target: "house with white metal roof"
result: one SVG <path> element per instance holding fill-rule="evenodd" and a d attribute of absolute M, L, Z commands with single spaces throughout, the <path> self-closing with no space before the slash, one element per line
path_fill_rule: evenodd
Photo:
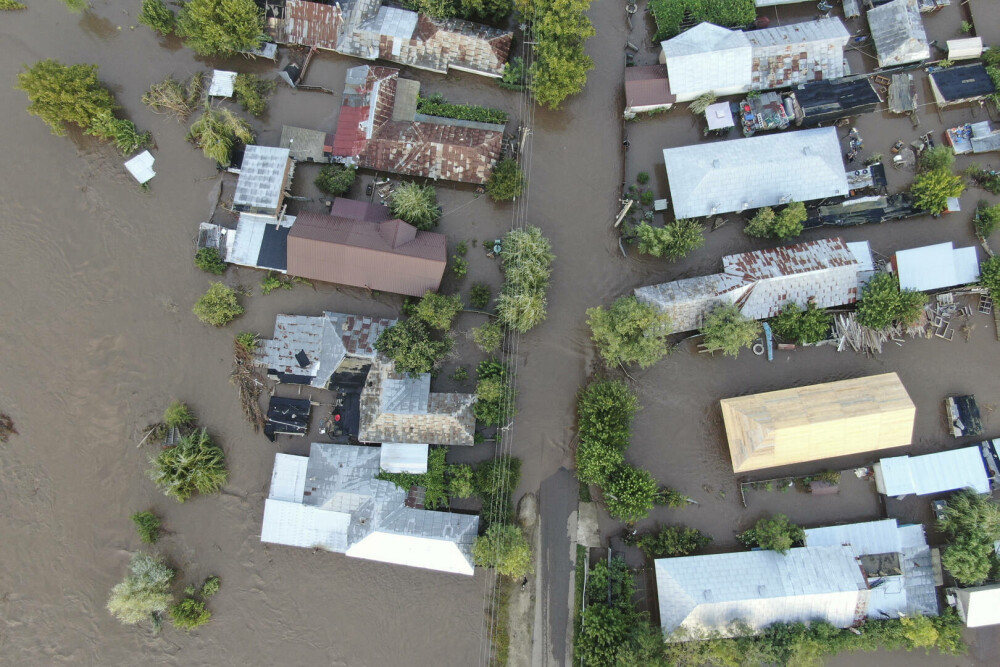
<path fill-rule="evenodd" d="M 681 332 L 699 328 L 710 311 L 722 304 L 735 304 L 743 314 L 752 319 L 763 319 L 775 316 L 790 302 L 804 308 L 811 302 L 821 309 L 854 303 L 859 295 L 861 281 L 867 279 L 872 266 L 871 250 L 866 242 L 847 244 L 840 237 L 806 242 L 782 247 L 742 253 L 723 257 L 723 272 L 638 288 L 633 292 L 639 301 L 653 306 L 670 317 L 671 332 Z"/>
<path fill-rule="evenodd" d="M 887 68 L 930 59 L 930 47 L 922 21 L 918 0 L 893 0 L 885 4 L 868 9 L 867 17 L 878 58 L 879 67 Z"/>
<path fill-rule="evenodd" d="M 477 535 L 479 520 L 477 516 L 419 509 L 408 501 L 408 493 L 391 482 L 376 479 L 380 469 L 380 448 L 313 442 L 309 457 L 276 454 L 269 496 L 265 503 L 261 536 L 262 542 L 307 548 L 318 548 L 358 558 L 466 575 L 473 575 L 472 545 Z"/>
<path fill-rule="evenodd" d="M 705 143 L 663 149 L 663 153 L 675 218 L 694 218 L 846 195 L 850 190 L 844 165 L 840 141 L 835 128 L 827 127 L 763 135 L 726 141 Z"/>
<path fill-rule="evenodd" d="M 901 288 L 922 291 L 930 291 L 974 283 L 978 281 L 980 274 L 978 256 L 976 247 L 954 248 L 952 241 L 928 246 L 898 251 L 892 256 L 892 265 L 898 276 Z"/>
<path fill-rule="evenodd" d="M 979 445 L 917 456 L 901 456 L 884 458 L 873 465 L 877 491 L 888 496 L 899 497 L 909 495 L 927 495 L 968 488 L 982 494 L 990 493 L 991 485 Z"/>
<path fill-rule="evenodd" d="M 711 632 L 730 637 L 746 631 L 758 632 L 773 624 L 821 620 L 843 629 L 865 618 L 870 590 L 850 545 L 796 547 L 783 554 L 765 550 L 745 552 L 655 559 L 655 572 L 661 624 L 669 642 L 701 638 Z"/>
<path fill-rule="evenodd" d="M 661 43 L 660 63 L 666 64 L 671 91 L 679 102 L 690 101 L 707 92 L 713 92 L 718 96 L 731 95 L 749 90 L 751 82 L 752 50 L 749 40 L 742 31 L 729 29 L 709 23 L 703 22 L 680 34 Z"/>
<path fill-rule="evenodd" d="M 294 167 L 287 148 L 247 145 L 245 151 L 233 200 L 233 211 L 275 217 L 280 217 L 285 192 L 290 185 Z"/>
<path fill-rule="evenodd" d="M 1000 624 L 1000 583 L 974 587 L 949 590 L 956 600 L 955 606 L 960 618 L 964 621 L 967 627 L 973 628 Z"/>

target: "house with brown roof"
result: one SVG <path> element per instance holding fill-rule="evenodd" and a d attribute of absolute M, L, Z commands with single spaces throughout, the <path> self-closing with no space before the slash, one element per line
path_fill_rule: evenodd
<path fill-rule="evenodd" d="M 665 64 L 644 66 L 627 67 L 624 74 L 625 100 L 625 119 L 629 120 L 641 113 L 646 113 L 671 108 L 677 97 L 671 93 Z"/>
<path fill-rule="evenodd" d="M 383 6 L 383 0 L 342 0 L 328 4 L 303 0 L 274 0 L 267 3 L 266 30 L 277 43 L 314 47 L 368 60 L 380 59 L 444 74 L 453 69 L 493 77 L 501 77 L 509 54 L 513 36 L 510 32 L 459 19 L 438 20 L 400 7 Z"/>
<path fill-rule="evenodd" d="M 479 184 L 485 184 L 500 156 L 504 129 L 503 125 L 460 120 L 417 114 L 416 109 L 420 86 L 419 82 L 400 78 L 398 69 L 363 65 L 348 70 L 341 110 L 333 143 L 332 156 L 334 161 L 376 170 L 419 177 Z"/>

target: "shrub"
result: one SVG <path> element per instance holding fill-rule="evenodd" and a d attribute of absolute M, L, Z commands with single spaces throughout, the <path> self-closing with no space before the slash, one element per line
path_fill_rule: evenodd
<path fill-rule="evenodd" d="M 992 563 L 993 547 L 991 543 L 979 540 L 972 537 L 963 535 L 954 540 L 944 551 L 941 557 L 941 564 L 961 586 L 976 586 L 981 584 L 989 577 Z"/>
<path fill-rule="evenodd" d="M 207 598 L 211 597 L 218 593 L 221 587 L 221 581 L 219 577 L 214 575 L 207 578 L 203 584 L 201 590 L 202 597 Z"/>
<path fill-rule="evenodd" d="M 452 273 L 458 278 L 462 278 L 466 276 L 468 271 L 469 263 L 466 259 L 458 255 L 453 255 L 452 260 L 452 267 L 451 265 Z"/>
<path fill-rule="evenodd" d="M 722 351 L 724 355 L 736 357 L 741 349 L 750 347 L 761 333 L 761 325 L 757 322 L 748 318 L 742 314 L 737 306 L 733 304 L 724 304 L 715 307 L 705 318 L 703 327 L 699 330 L 704 336 L 704 347 L 710 351 Z"/>
<path fill-rule="evenodd" d="M 749 546 L 758 546 L 763 549 L 776 551 L 783 554 L 797 544 L 803 543 L 805 539 L 805 534 L 802 528 L 790 522 L 787 516 L 782 514 L 778 514 L 771 517 L 766 517 L 758 520 L 754 527 L 740 535 L 739 539 Z"/>
<path fill-rule="evenodd" d="M 474 342 L 483 352 L 490 353 L 495 352 L 501 345 L 503 341 L 503 329 L 497 322 L 489 321 L 481 326 L 472 330 L 472 334 Z"/>
<path fill-rule="evenodd" d="M 26 5 L 23 4 L 14 0 L 0 0 L 0 11 L 13 11 L 26 9 Z"/>
<path fill-rule="evenodd" d="M 449 489 L 446 478 L 448 467 L 445 461 L 447 452 L 446 448 L 431 448 L 428 455 L 427 472 L 422 474 L 380 472 L 376 479 L 393 482 L 397 487 L 407 491 L 413 486 L 419 486 L 424 487 L 425 491 L 424 505 L 426 509 L 435 509 L 441 506 L 445 506 L 449 503 L 448 494 Z"/>
<path fill-rule="evenodd" d="M 983 261 L 980 266 L 980 283 L 989 290 L 990 294 L 996 299 L 1000 294 L 1000 256 L 994 256 Z"/>
<path fill-rule="evenodd" d="M 910 290 L 900 290 L 897 277 L 892 274 L 880 273 L 873 276 L 864 287 L 856 311 L 857 321 L 864 326 L 876 329 L 883 329 L 897 322 L 908 325 L 917 320 L 926 301 L 926 296 L 921 292 Z"/>
<path fill-rule="evenodd" d="M 977 236 L 982 239 L 987 239 L 995 231 L 1000 227 L 1000 204 L 992 205 L 985 201 L 979 201 L 974 220 L 974 227 Z"/>
<path fill-rule="evenodd" d="M 424 115 L 449 118 L 467 121 L 504 125 L 509 118 L 505 112 L 495 109 L 474 105 L 449 103 L 439 92 L 426 97 L 418 96 L 416 112 Z"/>
<path fill-rule="evenodd" d="M 478 493 L 485 499 L 510 494 L 516 489 L 520 479 L 520 470 L 521 460 L 504 454 L 495 458 L 479 464 L 475 471 L 475 485 Z"/>
<path fill-rule="evenodd" d="M 682 526 L 659 527 L 656 533 L 650 533 L 640 536 L 637 541 L 637 545 L 649 559 L 688 555 L 707 546 L 712 542 L 712 538 L 695 529 Z"/>
<path fill-rule="evenodd" d="M 488 306 L 492 296 L 489 284 L 478 282 L 472 285 L 469 296 L 470 305 L 474 308 L 479 309 L 483 309 Z"/>
<path fill-rule="evenodd" d="M 554 109 L 558 108 L 566 97 L 578 93 L 586 84 L 587 72 L 594 67 L 593 62 L 584 49 L 586 41 L 595 34 L 595 29 L 586 14 L 591 0 L 517 0 L 517 6 L 523 15 L 532 17 L 535 60 L 530 69 L 531 92 L 538 104 Z"/>
<path fill-rule="evenodd" d="M 979 165 L 973 165 L 962 172 L 977 185 L 985 189 L 992 194 L 1000 194 L 1000 173 L 996 173 L 982 169 Z M 996 80 L 1000 81 L 1000 67 L 998 67 Z"/>
<path fill-rule="evenodd" d="M 502 243 L 501 264 L 506 277 L 497 305 L 498 315 L 503 323 L 524 334 L 546 318 L 546 294 L 553 258 L 550 244 L 537 227 L 526 227 L 507 232 Z"/>
<path fill-rule="evenodd" d="M 163 490 L 164 494 L 183 502 L 196 493 L 210 494 L 218 492 L 227 480 L 224 451 L 212 442 L 205 429 L 193 433 L 183 436 L 176 446 L 163 449 L 151 462 L 153 466 L 149 472 L 151 479 Z"/>
<path fill-rule="evenodd" d="M 169 9 L 163 0 L 143 0 L 140 12 L 137 18 L 138 22 L 163 35 L 169 35 L 176 29 L 176 17 L 173 11 Z"/>
<path fill-rule="evenodd" d="M 775 238 L 786 240 L 797 237 L 803 230 L 803 223 L 807 217 L 807 213 L 804 204 L 800 202 L 793 202 L 776 215 L 770 207 L 761 208 L 758 212 L 744 228 L 744 232 L 751 236 L 765 238 Z"/>
<path fill-rule="evenodd" d="M 495 360 L 488 360 L 480 363 L 477 370 L 476 402 L 473 407 L 473 412 L 479 422 L 491 426 L 503 424 L 508 421 L 512 415 L 515 393 L 510 387 L 509 377 L 506 368 Z"/>
<path fill-rule="evenodd" d="M 97 65 L 64 65 L 53 59 L 39 61 L 19 74 L 16 88 L 25 92 L 30 100 L 28 112 L 42 119 L 57 136 L 65 135 L 65 123 L 74 123 L 84 130 L 90 128 L 98 117 L 105 113 L 113 113 L 116 106 L 113 95 L 97 77 Z"/>
<path fill-rule="evenodd" d="M 699 222 L 687 219 L 679 219 L 660 227 L 653 227 L 644 221 L 635 229 L 639 252 L 673 261 L 684 257 L 704 243 L 703 228 Z"/>
<path fill-rule="evenodd" d="M 133 625 L 152 619 L 154 615 L 166 611 L 173 599 L 168 589 L 175 572 L 163 564 L 159 558 L 140 552 L 133 556 L 129 564 L 130 574 L 113 588 L 107 604 L 108 611 L 124 624 Z"/>
<path fill-rule="evenodd" d="M 602 307 L 591 308 L 586 311 L 594 340 L 603 359 L 611 366 L 636 363 L 643 368 L 651 366 L 668 354 L 670 348 L 667 338 L 670 331 L 670 321 L 668 315 L 659 312 L 655 307 L 641 302 L 634 296 L 619 297 L 607 311 Z"/>
<path fill-rule="evenodd" d="M 280 275 L 272 271 L 268 271 L 265 276 L 259 284 L 262 295 L 267 295 L 276 289 L 293 290 L 293 285 L 291 281 L 286 281 L 281 279 Z"/>
<path fill-rule="evenodd" d="M 200 55 L 228 55 L 257 48 L 264 39 L 264 11 L 252 0 L 190 0 L 182 5 L 177 22 L 177 33 L 186 39 L 187 45 Z"/>
<path fill-rule="evenodd" d="M 487 194 L 495 201 L 503 201 L 512 200 L 521 195 L 525 181 L 523 172 L 515 160 L 508 158 L 504 158 L 494 168 L 486 185 Z"/>
<path fill-rule="evenodd" d="M 468 379 L 469 375 L 467 368 L 464 366 L 458 366 L 451 375 L 451 379 L 457 381 L 463 381 Z"/>
<path fill-rule="evenodd" d="M 192 123 L 187 135 L 187 139 L 203 150 L 204 155 L 213 160 L 223 167 L 229 166 L 231 159 L 231 151 L 237 141 L 247 144 L 253 141 L 254 135 L 252 128 L 245 120 L 237 116 L 226 108 L 215 108 L 207 107 L 201 116 Z"/>
<path fill-rule="evenodd" d="M 169 428 L 183 428 L 195 424 L 195 418 L 186 404 L 175 400 L 168 407 L 165 411 L 163 417 L 164 424 Z"/>
<path fill-rule="evenodd" d="M 147 544 L 152 544 L 156 543 L 159 537 L 161 522 L 159 518 L 151 511 L 145 511 L 132 514 L 131 519 L 135 525 L 141 541 Z"/>
<path fill-rule="evenodd" d="M 658 30 L 653 40 L 657 42 L 673 37 L 680 32 L 680 26 L 687 12 L 696 23 L 705 21 L 727 27 L 742 27 L 754 21 L 756 16 L 754 0 L 660 0 L 652 0 L 649 6 L 657 25 Z"/>
<path fill-rule="evenodd" d="M 217 248 L 207 247 L 198 250 L 195 255 L 195 263 L 196 267 L 206 272 L 216 275 L 220 275 L 225 272 L 227 265 L 223 260 L 219 251 Z"/>
<path fill-rule="evenodd" d="M 315 186 L 322 191 L 334 196 L 341 196 L 347 193 L 350 189 L 356 178 L 356 166 L 346 166 L 338 164 L 329 164 L 323 166 L 314 182 Z"/>
<path fill-rule="evenodd" d="M 193 312 L 202 322 L 214 326 L 224 326 L 245 312 L 245 308 L 239 303 L 236 291 L 220 282 L 213 282 L 205 293 L 198 299 L 193 308 Z"/>
<path fill-rule="evenodd" d="M 394 361 L 397 372 L 414 374 L 431 372 L 445 354 L 449 351 L 451 346 L 449 340 L 439 341 L 431 339 L 425 323 L 417 318 L 410 318 L 388 328 L 381 333 L 375 343 L 376 350 Z"/>
<path fill-rule="evenodd" d="M 495 523 L 488 528 L 483 536 L 477 538 L 473 546 L 473 558 L 476 565 L 495 568 L 498 574 L 515 579 L 520 579 L 533 571 L 531 560 L 531 549 L 521 528 L 515 525 Z"/>
<path fill-rule="evenodd" d="M 500 87 L 508 90 L 521 91 L 525 89 L 525 69 L 522 57 L 513 57 L 505 64 L 502 76 L 497 82 Z"/>
<path fill-rule="evenodd" d="M 648 172 L 638 172 L 636 181 L 640 184 L 644 185 L 648 183 L 650 179 Z"/>
<path fill-rule="evenodd" d="M 172 113 L 180 120 L 186 120 L 199 104 L 202 92 L 203 78 L 201 73 L 196 73 L 184 84 L 170 77 L 159 83 L 151 85 L 149 90 L 142 96 L 142 102 L 151 108 L 156 113 Z"/>
<path fill-rule="evenodd" d="M 642 192 L 640 196 L 640 201 L 643 206 L 650 206 L 654 203 L 655 199 L 655 194 L 651 191 L 646 190 Z"/>
<path fill-rule="evenodd" d="M 959 197 L 964 190 L 964 184 L 961 178 L 952 174 L 948 169 L 935 169 L 918 173 L 911 186 L 910 193 L 917 208 L 927 211 L 933 215 L 940 215 L 947 207 L 947 199 L 954 197 Z"/>
<path fill-rule="evenodd" d="M 649 472 L 626 463 L 619 466 L 609 474 L 603 488 L 603 495 L 608 511 L 611 516 L 627 523 L 632 523 L 646 517 L 657 502 L 659 488 L 656 481 Z"/>
<path fill-rule="evenodd" d="M 122 154 L 128 155 L 149 144 L 152 136 L 147 132 L 139 132 L 135 125 L 132 121 L 114 117 L 110 111 L 104 111 L 99 114 L 85 131 L 86 134 L 105 140 L 112 141 Z"/>
<path fill-rule="evenodd" d="M 407 182 L 402 184 L 394 190 L 391 196 L 390 207 L 393 215 L 411 224 L 419 230 L 428 230 L 437 225 L 441 215 L 441 209 L 437 202 L 435 187 L 417 184 L 413 182 Z"/>
<path fill-rule="evenodd" d="M 414 311 L 414 316 L 433 328 L 446 331 L 450 329 L 453 319 L 463 308 L 462 299 L 457 295 L 443 295 L 428 291 L 418 303 Z"/>
<path fill-rule="evenodd" d="M 190 631 L 208 622 L 211 617 L 211 612 L 206 609 L 204 602 L 193 599 L 189 597 L 170 607 L 169 612 L 172 621 L 175 626 L 185 630 Z"/>
<path fill-rule="evenodd" d="M 448 465 L 448 487 L 449 495 L 454 498 L 467 498 L 471 496 L 475 493 L 474 472 L 472 466 L 464 464 Z"/>
<path fill-rule="evenodd" d="M 781 338 L 802 344 L 815 343 L 825 339 L 829 331 L 833 316 L 822 309 L 817 309 L 815 303 L 809 302 L 804 311 L 794 303 L 788 303 L 777 317 L 772 319 L 770 323 L 774 333 Z"/>
<path fill-rule="evenodd" d="M 235 340 L 236 344 L 243 348 L 247 354 L 252 355 L 256 349 L 259 341 L 257 334 L 250 332 L 242 332 L 236 336 Z"/>
<path fill-rule="evenodd" d="M 927 149 L 922 152 L 919 159 L 919 170 L 923 172 L 940 170 L 942 169 L 950 172 L 954 164 L 955 160 L 954 150 L 948 146 L 943 145 Z"/>
<path fill-rule="evenodd" d="M 254 74 L 241 73 L 236 76 L 234 83 L 234 94 L 243 109 L 255 117 L 260 117 L 266 112 L 269 100 L 274 90 L 276 84 L 272 81 L 267 81 Z"/>
<path fill-rule="evenodd" d="M 629 445 L 631 423 L 638 406 L 637 399 L 624 383 L 614 380 L 596 379 L 579 392 L 577 402 L 578 432 L 579 440 L 576 453 L 577 477 L 585 483 L 603 486 L 611 472 L 624 464 L 624 451 Z"/>

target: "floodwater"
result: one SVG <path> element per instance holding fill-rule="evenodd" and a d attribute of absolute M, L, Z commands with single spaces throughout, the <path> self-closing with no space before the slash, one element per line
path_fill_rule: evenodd
<path fill-rule="evenodd" d="M 219 178 L 212 164 L 183 140 L 187 126 L 143 108 L 138 99 L 150 83 L 211 67 L 271 73 L 269 61 L 200 62 L 174 41 L 163 42 L 133 21 L 137 2 L 99 2 L 82 18 L 56 4 L 35 2 L 28 11 L 2 16 L 0 141 L 5 157 L 0 189 L 0 294 L 0 410 L 11 413 L 21 434 L 0 449 L 0 647 L 9 664 L 196 664 L 471 665 L 480 663 L 484 575 L 457 577 L 259 543 L 259 527 L 275 450 L 306 454 L 308 442 L 285 439 L 275 447 L 245 424 L 229 377 L 232 334 L 243 329 L 269 334 L 277 312 L 315 314 L 324 309 L 383 315 L 399 313 L 399 299 L 326 285 L 247 298 L 248 314 L 227 330 L 206 329 L 189 311 L 210 280 L 191 265 L 196 225 L 213 214 Z M 570 566 L 568 540 L 561 533 L 577 489 L 571 475 L 575 391 L 596 366 L 583 312 L 643 284 L 717 270 L 720 255 L 765 245 L 745 238 L 734 222 L 709 235 L 706 245 L 676 265 L 621 255 L 611 225 L 624 172 L 649 171 L 660 197 L 668 194 L 659 149 L 700 140 L 698 125 L 686 111 L 628 125 L 632 145 L 626 165 L 621 153 L 621 73 L 625 40 L 641 43 L 641 29 L 629 34 L 620 4 L 595 2 L 591 15 L 599 34 L 587 44 L 596 65 L 585 91 L 558 112 L 537 111 L 533 117 L 529 219 L 551 238 L 557 257 L 545 323 L 520 339 L 518 412 L 512 452 L 524 460 L 520 493 L 542 489 L 541 605 L 547 608 L 536 634 L 536 663 L 564 665 Z M 684 522 L 711 534 L 723 547 L 762 511 L 764 501 L 741 508 L 724 443 L 717 401 L 725 396 L 897 370 L 918 407 L 916 452 L 952 445 L 942 426 L 940 400 L 950 392 L 975 392 L 983 403 L 1000 404 L 1000 381 L 991 367 L 1000 349 L 991 321 L 979 316 L 969 342 L 910 341 L 874 360 L 825 348 L 779 354 L 771 364 L 746 353 L 736 360 L 706 357 L 685 349 L 635 377 L 642 405 L 628 458 L 701 503 L 685 511 L 660 510 L 649 520 Z M 97 64 L 130 118 L 154 133 L 157 176 L 143 194 L 121 168 L 121 156 L 83 136 L 54 137 L 37 118 L 26 115 L 24 94 L 9 89 L 21 64 L 47 57 Z M 188 636 L 169 627 L 159 636 L 120 625 L 103 610 L 107 594 L 123 574 L 130 553 L 141 547 L 127 516 L 149 507 L 164 517 L 167 533 L 156 547 L 177 569 L 181 586 L 218 573 L 224 588 L 211 602 L 213 622 Z M 159 494 L 144 474 L 149 451 L 135 447 L 143 430 L 173 397 L 188 402 L 226 449 L 231 475 L 223 494 L 178 504 Z M 461 187 L 439 189 L 450 243 L 469 241 L 470 276 L 445 285 L 465 294 L 473 281 L 500 282 L 497 266 L 481 249 L 510 226 L 513 212 Z M 959 215 L 842 231 L 847 240 L 869 239 L 879 253 L 948 239 L 969 245 L 971 208 L 983 192 L 969 191 Z M 268 116 L 256 123 L 261 144 L 276 144 L 282 124 L 333 130 L 341 96 L 279 88 Z M 474 76 L 411 73 L 429 92 L 518 112 L 518 97 Z M 879 664 L 988 664 L 997 647 L 997 633 L 975 633 L 971 658 L 944 661 L 919 655 L 879 655 Z M 914 139 L 908 121 L 871 116 L 858 122 L 869 149 L 886 153 L 894 138 Z M 307 83 L 339 92 L 350 59 L 323 55 L 309 67 Z M 465 342 L 435 386 L 472 388 L 448 378 L 454 365 L 479 362 Z M 292 194 L 313 199 L 315 166 L 298 167 Z M 809 515 L 831 520 L 865 514 L 867 506 L 861 500 L 845 514 L 826 506 Z M 453 452 L 454 460 L 485 459 L 493 450 L 486 444 Z M 230 269 L 224 280 L 253 288 L 260 274 Z M 957 32 L 958 15 L 934 17 L 928 25 Z M 834 664 L 871 664 L 869 656 L 844 656 Z M 930 108 L 922 115 L 928 130 L 941 127 Z M 477 326 L 481 316 L 462 315 L 459 329 Z M 945 119 L 967 119 L 971 112 L 959 109 Z M 646 40 L 640 61 L 655 60 Z M 893 188 L 906 184 L 905 174 L 893 174 Z M 320 209 L 313 201 L 297 203 L 299 210 Z M 987 434 L 996 435 L 1000 425 L 992 418 Z M 820 229 L 805 238 L 833 235 Z M 606 521 L 606 536 L 619 529 Z"/>

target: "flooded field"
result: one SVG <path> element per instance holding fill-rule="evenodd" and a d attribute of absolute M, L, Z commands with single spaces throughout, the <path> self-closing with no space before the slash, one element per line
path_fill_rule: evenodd
<path fill-rule="evenodd" d="M 219 177 L 211 163 L 184 141 L 186 126 L 153 114 L 138 101 L 150 83 L 215 66 L 263 73 L 274 71 L 270 61 L 199 62 L 175 41 L 162 42 L 134 21 L 138 2 L 96 2 L 93 13 L 74 17 L 56 3 L 32 2 L 29 10 L 0 18 L 4 166 L 0 183 L 0 361 L 0 410 L 11 413 L 21 434 L 0 450 L 0 650 L 9 664 L 193 664 L 478 665 L 485 577 L 463 578 L 259 543 L 260 522 L 276 447 L 245 424 L 229 377 L 232 335 L 240 329 L 269 334 L 277 313 L 316 314 L 325 309 L 385 316 L 399 314 L 400 299 L 322 285 L 247 299 L 247 315 L 227 330 L 206 329 L 189 310 L 210 279 L 192 266 L 196 225 L 213 214 Z M 668 194 L 660 149 L 701 140 L 699 122 L 685 110 L 627 125 L 632 149 L 623 160 L 621 110 L 622 45 L 643 33 L 628 31 L 620 4 L 595 2 L 591 15 L 599 34 L 587 44 L 595 63 L 586 90 L 558 112 L 536 111 L 533 120 L 529 222 L 542 227 L 557 253 L 546 322 L 520 340 L 515 454 L 525 461 L 519 493 L 539 490 L 544 544 L 538 560 L 547 585 L 537 598 L 544 612 L 536 634 L 536 663 L 564 664 L 571 562 L 565 526 L 578 492 L 572 473 L 575 391 L 596 366 L 583 311 L 641 285 L 718 270 L 722 254 L 766 246 L 745 236 L 735 221 L 708 235 L 706 245 L 678 264 L 621 255 L 611 223 L 622 183 L 647 170 L 660 197 Z M 711 534 L 721 548 L 763 511 L 794 511 L 782 493 L 741 506 L 725 445 L 718 400 L 728 396 L 890 371 L 898 372 L 918 408 L 915 454 L 954 444 L 942 425 L 941 399 L 950 392 L 976 393 L 984 403 L 1000 404 L 1000 378 L 993 369 L 1000 347 L 990 319 L 978 315 L 970 339 L 910 341 L 874 360 L 824 347 L 778 354 L 772 364 L 746 353 L 736 360 L 705 357 L 685 348 L 635 378 L 642 405 L 628 458 L 700 503 L 682 511 L 659 509 L 649 521 L 683 522 Z M 157 175 L 148 194 L 135 187 L 114 150 L 81 136 L 56 137 L 26 112 L 24 94 L 10 90 L 21 64 L 45 58 L 96 63 L 131 119 L 154 134 Z M 140 548 L 128 515 L 150 507 L 164 517 L 167 534 L 156 548 L 176 566 L 183 585 L 217 573 L 223 581 L 211 624 L 189 636 L 169 628 L 158 637 L 120 625 L 103 609 L 109 590 L 121 578 L 130 552 Z M 224 446 L 231 473 L 223 494 L 178 504 L 159 494 L 145 475 L 149 451 L 135 447 L 142 430 L 173 397 L 187 401 Z M 469 240 L 470 275 L 444 289 L 466 292 L 473 281 L 499 282 L 498 266 L 482 252 L 482 241 L 495 238 L 511 225 L 512 210 L 462 188 L 440 188 L 449 244 Z M 971 245 L 970 213 L 983 192 L 969 190 L 960 214 L 837 231 L 848 240 L 868 239 L 879 253 L 946 240 Z M 341 96 L 279 88 L 266 118 L 255 122 L 260 143 L 276 145 L 282 124 L 333 130 Z M 869 152 L 887 152 L 893 141 L 973 119 L 971 109 L 950 110 L 941 121 L 929 106 L 917 132 L 906 119 L 873 114 L 857 122 Z M 450 99 L 518 111 L 517 97 L 476 76 L 405 73 Z M 875 498 L 810 498 L 801 508 L 803 522 L 861 518 L 879 510 Z M 326 55 L 312 62 L 306 82 L 338 92 L 351 59 Z M 972 656 L 948 664 L 994 664 L 998 632 L 974 634 Z M 959 20 L 957 5 L 927 21 L 932 40 L 956 36 Z M 313 198 L 315 167 L 299 167 L 292 194 Z M 922 655 L 879 655 L 878 665 L 943 664 Z M 254 287 L 261 274 L 230 268 L 226 282 Z M 465 461 L 491 456 L 489 443 L 454 453 Z M 284 439 L 276 450 L 303 454 L 308 442 Z M 876 656 L 843 656 L 831 665 L 873 664 Z M 912 174 L 891 171 L 890 191 L 905 186 Z M 463 343 L 461 361 L 471 368 L 479 359 Z M 464 386 L 449 381 L 450 365 L 437 380 L 442 388 Z M 480 316 L 465 314 L 458 328 L 478 326 Z M 988 435 L 1000 432 L 996 416 L 986 422 Z M 320 210 L 319 201 L 298 203 L 299 210 Z M 640 62 L 655 61 L 656 52 L 642 49 Z M 804 239 L 832 236 L 827 230 L 813 230 Z M 366 174 L 353 193 L 359 195 L 372 174 Z M 809 19 L 813 5 L 796 6 Z M 608 521 L 606 536 L 621 529 Z"/>

